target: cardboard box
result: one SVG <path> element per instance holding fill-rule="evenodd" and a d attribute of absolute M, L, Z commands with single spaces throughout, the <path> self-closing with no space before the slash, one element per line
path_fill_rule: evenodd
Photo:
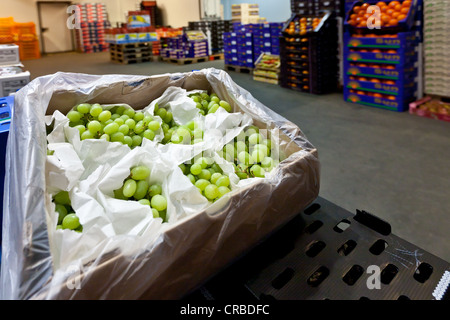
<path fill-rule="evenodd" d="M 4 299 L 179 299 L 244 254 L 272 232 L 284 225 L 318 197 L 320 182 L 320 166 L 316 149 L 306 138 L 296 125 L 271 110 L 253 97 L 249 92 L 235 84 L 227 72 L 211 68 L 192 72 L 150 76 L 66 74 L 60 73 L 35 79 L 33 86 L 28 86 L 15 97 L 15 110 L 19 110 L 10 134 L 9 153 L 17 155 L 8 160 L 7 182 L 5 190 L 10 204 L 17 203 L 17 207 L 8 208 L 4 215 L 8 217 L 8 226 L 4 235 L 11 245 L 3 252 L 2 271 L 15 274 L 10 277 L 2 277 L 1 290 Z M 234 111 L 244 113 L 253 118 L 253 123 L 261 128 L 279 130 L 280 148 L 287 157 L 278 165 L 271 181 L 263 179 L 254 182 L 205 209 L 194 213 L 164 228 L 154 241 L 149 242 L 135 237 L 123 237 L 115 238 L 99 247 L 91 261 L 74 261 L 76 269 L 53 269 L 51 249 L 58 239 L 49 238 L 49 227 L 46 218 L 50 205 L 45 186 L 46 141 L 44 115 L 51 115 L 57 110 L 65 115 L 76 103 L 87 102 L 105 104 L 125 102 L 136 109 L 143 109 L 160 96 L 170 86 L 180 87 L 188 91 L 196 89 L 214 91 L 223 99 L 229 101 Z M 14 172 L 28 172 L 19 179 L 11 179 Z M 129 244 L 140 249 L 130 251 Z M 18 235 L 15 230 L 28 230 Z"/>
<path fill-rule="evenodd" d="M 0 44 L 0 66 L 7 65 L 15 65 L 20 63 L 19 52 L 19 46 L 15 44 Z"/>
<path fill-rule="evenodd" d="M 24 71 L 19 67 L 0 67 L 0 96 L 3 97 L 10 95 L 12 93 L 14 93 L 26 85 L 30 82 L 30 74 L 28 71 Z"/>

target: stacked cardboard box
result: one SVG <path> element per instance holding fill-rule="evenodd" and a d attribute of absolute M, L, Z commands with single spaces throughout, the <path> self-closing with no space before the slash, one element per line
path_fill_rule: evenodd
<path fill-rule="evenodd" d="M 306 15 L 315 15 L 323 13 L 325 11 L 334 11 L 337 16 L 344 16 L 346 11 L 346 5 L 349 3 L 354 4 L 355 0 L 291 0 L 291 9 L 292 13 L 296 13 Z"/>
<path fill-rule="evenodd" d="M 448 42 L 450 35 L 450 30 L 446 24 L 450 21 L 450 2 L 443 0 L 428 0 L 424 7 L 424 65 L 425 93 L 446 97 L 450 97 L 450 56 L 447 55 L 450 49 Z"/>
<path fill-rule="evenodd" d="M 105 30 L 109 28 L 110 24 L 107 18 L 106 4 L 97 3 L 85 3 L 83 4 L 77 4 L 80 10 L 81 16 L 80 28 L 75 30 L 77 49 L 80 52 L 87 53 L 109 51 L 109 46 L 106 35 Z"/>
<path fill-rule="evenodd" d="M 245 24 L 258 23 L 260 18 L 259 13 L 259 5 L 257 4 L 242 3 L 240 4 L 233 4 L 231 7 L 231 11 L 232 21 L 239 22 L 243 24 Z"/>
<path fill-rule="evenodd" d="M 208 39 L 208 43 L 210 48 L 210 54 L 222 53 L 224 45 L 223 40 L 223 33 L 232 31 L 233 29 L 231 20 L 211 20 L 209 21 L 195 21 L 189 22 L 187 30 L 199 30 L 205 33 Z"/>

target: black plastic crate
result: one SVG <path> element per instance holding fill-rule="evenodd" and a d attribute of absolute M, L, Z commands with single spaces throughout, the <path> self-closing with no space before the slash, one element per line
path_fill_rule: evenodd
<path fill-rule="evenodd" d="M 425 251 L 393 234 L 390 224 L 374 215 L 363 210 L 357 210 L 354 214 L 320 197 L 308 207 L 279 229 L 275 231 L 246 254 L 188 295 L 183 300 L 196 301 L 214 300 L 219 301 L 229 301 L 230 297 L 243 301 L 256 302 L 268 302 L 278 300 L 450 300 L 450 263 Z"/>

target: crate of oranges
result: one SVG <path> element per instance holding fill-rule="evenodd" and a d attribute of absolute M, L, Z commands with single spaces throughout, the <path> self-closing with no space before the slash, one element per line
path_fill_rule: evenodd
<path fill-rule="evenodd" d="M 418 4 L 418 2 L 423 0 L 411 0 L 375 1 L 365 1 L 355 2 L 352 8 L 347 14 L 344 25 L 345 27 L 362 31 L 385 30 L 408 30 L 413 27 Z"/>

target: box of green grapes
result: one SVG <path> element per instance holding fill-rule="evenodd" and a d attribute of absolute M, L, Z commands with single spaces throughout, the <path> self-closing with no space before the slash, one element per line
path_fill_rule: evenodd
<path fill-rule="evenodd" d="M 14 276 L 1 278 L 1 297 L 7 299 L 167 299 L 181 298 L 298 214 L 319 195 L 319 162 L 317 150 L 296 125 L 273 111 L 253 97 L 250 92 L 237 85 L 225 71 L 211 68 L 191 72 L 150 76 L 77 74 L 61 72 L 37 78 L 16 94 L 6 161 L 4 228 L 4 246 L 1 271 Z"/>

